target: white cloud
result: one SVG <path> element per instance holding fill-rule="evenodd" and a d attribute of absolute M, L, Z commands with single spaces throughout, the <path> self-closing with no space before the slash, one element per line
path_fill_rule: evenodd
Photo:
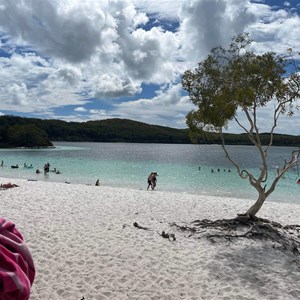
<path fill-rule="evenodd" d="M 285 53 L 287 49 L 291 47 L 294 49 L 300 49 L 300 40 L 294 37 L 299 36 L 300 32 L 300 20 L 299 16 L 283 9 L 275 10 L 270 7 L 266 5 L 260 4 L 251 6 L 251 11 L 257 15 L 259 19 L 259 21 L 249 26 L 248 31 L 251 35 L 254 41 L 254 48 L 259 52 L 263 52 L 272 51 L 278 53 Z"/>
<path fill-rule="evenodd" d="M 24 83 L 18 84 L 14 83 L 10 85 L 3 88 L 4 87 L 1 87 L 0 92 L 1 94 L 5 94 L 9 101 L 10 105 L 15 106 L 24 105 L 28 104 L 27 97 L 27 88 L 25 84 Z"/>
<path fill-rule="evenodd" d="M 70 74 L 77 74 L 74 70 L 70 72 L 69 77 L 66 77 L 68 73 L 64 72 L 52 64 L 32 53 L 24 55 L 15 54 L 10 58 L 0 58 L 0 99 L 2 99 L 2 110 L 14 110 L 20 112 L 44 112 L 55 107 L 82 103 L 81 97 L 75 93 L 82 90 L 80 86 L 76 87 L 69 84 L 72 78 Z"/>
<path fill-rule="evenodd" d="M 113 117 L 113 116 L 114 115 L 109 112 L 105 110 L 99 109 L 93 109 L 89 110 L 90 113 L 89 120 L 96 120 L 107 119 Z"/>
<path fill-rule="evenodd" d="M 285 114 L 281 114 L 278 120 L 276 128 L 274 133 L 281 133 L 299 135 L 300 117 L 300 111 L 295 110 L 295 116 L 290 117 Z M 262 108 L 260 107 L 257 111 L 257 125 L 260 132 L 270 132 L 273 125 L 273 120 L 275 104 L 274 102 L 269 102 L 268 105 Z M 227 132 L 237 133 L 244 132 L 241 128 L 235 121 L 231 121 L 228 127 Z M 239 111 L 237 115 L 239 120 L 246 129 L 250 130 L 250 125 L 243 111 Z"/>
<path fill-rule="evenodd" d="M 243 0 L 188 0 L 190 1 L 185 1 L 181 9 L 180 20 L 181 18 L 180 35 L 180 39 L 182 42 L 182 56 L 184 57 L 193 64 L 198 62 L 214 47 L 227 45 L 233 36 L 243 32 L 248 26 L 256 21 L 256 17 L 249 9 L 250 4 L 249 1 Z"/>
<path fill-rule="evenodd" d="M 180 96 L 180 74 L 188 68 L 194 68 L 199 61 L 204 58 L 212 47 L 227 44 L 233 35 L 247 30 L 256 41 L 253 45 L 258 52 L 272 51 L 279 52 L 289 48 L 300 49 L 300 18 L 287 3 L 280 9 L 261 3 L 254 3 L 247 0 L 165 0 L 161 1 L 143 0 L 83 0 L 25 0 L 0 0 L 0 50 L 7 54 L 0 58 L 0 95 L 2 111 L 9 110 L 17 112 L 40 114 L 53 117 L 55 108 L 73 106 L 72 113 L 79 114 L 72 116 L 56 116 L 65 119 L 72 119 L 122 117 L 172 126 L 184 126 L 186 113 L 192 108 L 186 97 Z M 142 90 L 142 84 L 155 84 L 161 87 L 153 99 L 138 97 Z M 89 102 L 91 108 L 94 101 L 111 101 L 112 110 L 109 108 L 84 111 L 84 104 Z M 122 98 L 123 103 L 113 102 L 116 98 Z M 125 101 L 123 97 L 131 97 L 131 101 Z M 168 22 L 174 26 L 162 26 Z M 132 97 L 139 98 L 132 101 Z"/>
<path fill-rule="evenodd" d="M 67 83 L 74 86 L 75 85 L 80 81 L 81 77 L 81 70 L 77 68 L 71 67 L 64 67 L 59 69 L 58 69 L 56 73 L 57 79 L 60 79 L 65 83 L 63 84 Z"/>
<path fill-rule="evenodd" d="M 96 92 L 94 96 L 97 98 L 111 98 L 126 97 L 135 95 L 137 93 L 141 92 L 141 88 L 140 88 L 139 84 L 135 84 L 131 79 L 123 79 L 119 77 L 114 74 L 110 75 L 108 74 L 104 74 L 98 78 L 94 78 L 93 85 L 96 89 Z"/>
<path fill-rule="evenodd" d="M 95 9 L 90 5 L 85 5 L 85 2 L 75 2 L 68 7 L 64 6 L 65 1 L 52 0 L 38 1 L 33 0 L 23 1 L 15 0 L 17 1 L 2 1 L 2 8 L 0 11 L 0 26 L 3 26 L 8 34 L 13 38 L 17 39 L 21 38 L 25 44 L 30 45 L 47 55 L 52 55 L 63 58 L 75 63 L 87 60 L 92 54 L 96 52 L 98 46 L 101 42 L 100 30 L 105 24 L 105 13 L 100 9 Z"/>
<path fill-rule="evenodd" d="M 55 107 L 80 104 L 77 102 L 91 97 L 100 98 L 111 98 L 132 96 L 141 92 L 141 85 L 143 81 L 159 83 L 165 83 L 176 78 L 176 64 L 173 64 L 177 43 L 176 36 L 172 33 L 156 28 L 146 31 L 135 27 L 147 23 L 148 19 L 144 12 L 138 12 L 130 1 L 102 1 L 96 5 L 94 1 L 54 1 L 46 0 L 42 2 L 30 1 L 25 2 L 18 0 L 12 2 L 0 1 L 3 7 L 0 11 L 0 25 L 9 37 L 9 43 L 5 47 L 13 53 L 12 57 L 2 58 L 1 62 L 2 70 L 0 88 L 0 97 L 2 90 L 3 100 L 6 89 L 2 88 L 12 83 L 28 88 L 23 93 L 23 101 L 20 100 L 21 95 L 16 93 L 16 89 L 12 90 L 6 104 L 2 109 L 14 109 L 10 104 L 19 99 L 21 106 L 15 107 L 15 111 L 30 112 L 44 111 Z M 17 45 L 27 46 L 23 49 L 32 48 L 51 58 L 46 60 L 33 51 L 29 54 L 19 53 Z"/>
<path fill-rule="evenodd" d="M 180 93 L 181 89 L 181 85 L 179 84 L 177 85 L 172 85 L 158 92 L 158 95 L 151 99 L 140 99 L 133 101 L 123 102 L 119 104 L 115 104 L 114 107 L 113 113 L 122 117 L 126 116 L 134 120 L 146 122 L 152 124 L 159 124 L 167 126 L 171 126 L 172 123 L 174 127 L 186 127 L 181 123 L 185 122 L 185 116 L 194 106 L 189 102 L 187 97 L 182 97 Z"/>
<path fill-rule="evenodd" d="M 78 107 L 74 109 L 74 111 L 79 112 L 85 112 L 88 110 L 83 107 Z"/>
<path fill-rule="evenodd" d="M 133 0 L 133 3 L 141 10 L 149 14 L 153 14 L 157 15 L 157 17 L 161 18 L 170 19 L 174 19 L 178 18 L 178 14 L 180 7 L 185 0 L 163 0 L 159 1 L 147 0 Z"/>

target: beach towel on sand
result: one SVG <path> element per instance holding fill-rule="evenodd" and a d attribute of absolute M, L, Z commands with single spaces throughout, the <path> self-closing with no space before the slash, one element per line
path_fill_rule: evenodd
<path fill-rule="evenodd" d="M 31 255 L 27 246 L 25 243 L 21 234 L 15 227 L 13 223 L 0 218 L 0 300 L 25 300 L 29 299 L 30 289 L 35 277 L 35 269 Z"/>

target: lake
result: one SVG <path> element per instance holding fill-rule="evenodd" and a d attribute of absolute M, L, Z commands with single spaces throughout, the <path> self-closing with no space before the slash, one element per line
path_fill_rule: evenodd
<path fill-rule="evenodd" d="M 243 180 L 238 176 L 236 171 L 226 158 L 220 145 L 161 144 L 98 143 L 54 142 L 56 149 L 0 149 L 0 160 L 4 161 L 5 166 L 0 168 L 0 176 L 4 177 L 88 184 L 94 184 L 99 177 L 101 185 L 138 189 L 146 189 L 148 176 L 151 171 L 155 171 L 159 173 L 157 184 L 157 190 L 229 197 L 257 199 L 257 193 L 249 184 L 247 180 Z M 275 191 L 270 197 L 269 201 L 300 203 L 300 185 L 296 183 L 298 176 L 298 171 L 295 167 L 279 182 Z M 232 157 L 244 168 L 258 174 L 260 166 L 259 154 L 254 146 L 227 146 Z M 272 147 L 268 159 L 269 174 L 267 184 L 267 189 L 275 175 L 276 166 L 282 167 L 285 159 L 289 159 L 292 151 L 297 148 L 285 147 Z M 50 169 L 56 168 L 60 170 L 62 174 L 49 173 L 46 177 L 43 173 L 43 167 L 46 162 L 50 163 Z M 27 169 L 23 167 L 25 162 L 33 165 L 34 169 Z M 20 169 L 11 169 L 11 165 L 19 164 Z M 42 174 L 35 174 L 35 169 L 40 169 Z"/>

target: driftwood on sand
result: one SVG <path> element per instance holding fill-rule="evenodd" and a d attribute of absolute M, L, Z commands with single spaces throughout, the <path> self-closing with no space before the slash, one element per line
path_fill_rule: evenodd
<path fill-rule="evenodd" d="M 167 233 L 164 231 L 161 232 L 163 233 L 158 233 L 161 237 L 167 239 L 171 241 L 176 241 L 176 239 L 175 234 L 171 233 Z M 135 228 L 145 230 L 151 230 L 150 228 L 139 225 L 137 222 L 134 222 L 133 225 Z M 123 227 L 124 229 L 124 226 Z"/>

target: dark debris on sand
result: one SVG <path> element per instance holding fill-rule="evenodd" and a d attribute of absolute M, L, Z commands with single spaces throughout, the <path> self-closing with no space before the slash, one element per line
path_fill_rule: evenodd
<path fill-rule="evenodd" d="M 290 251 L 295 255 L 300 255 L 300 225 L 289 225 L 283 226 L 279 223 L 270 221 L 269 220 L 255 217 L 250 217 L 246 215 L 239 215 L 235 218 L 231 219 L 222 219 L 213 221 L 206 219 L 193 221 L 189 224 L 179 225 L 173 222 L 171 226 L 175 227 L 179 230 L 188 233 L 188 236 L 195 236 L 199 238 L 205 237 L 213 243 L 218 240 L 222 240 L 231 242 L 240 238 L 244 238 L 258 240 L 266 240 L 273 243 L 273 248 L 279 248 L 282 250 L 286 250 Z"/>

